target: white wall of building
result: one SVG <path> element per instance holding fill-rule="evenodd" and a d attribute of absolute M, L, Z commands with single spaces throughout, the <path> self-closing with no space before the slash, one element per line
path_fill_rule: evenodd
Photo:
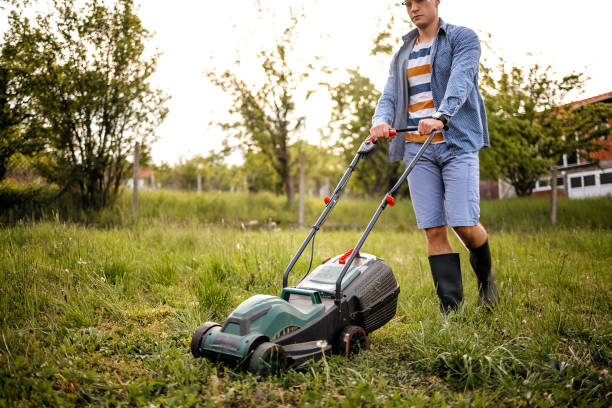
<path fill-rule="evenodd" d="M 603 170 L 593 170 L 568 174 L 568 184 L 567 189 L 569 198 L 576 199 L 609 195 L 612 195 L 612 169 L 607 169 Z"/>

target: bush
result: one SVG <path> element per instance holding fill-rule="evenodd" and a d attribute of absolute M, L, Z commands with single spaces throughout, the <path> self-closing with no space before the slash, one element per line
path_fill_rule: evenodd
<path fill-rule="evenodd" d="M 23 184 L 14 182 L 10 180 L 4 180 L 0 182 L 0 223 L 14 223 L 19 220 L 26 218 L 39 218 L 50 209 L 51 205 L 57 197 L 60 189 L 54 185 L 30 183 Z"/>

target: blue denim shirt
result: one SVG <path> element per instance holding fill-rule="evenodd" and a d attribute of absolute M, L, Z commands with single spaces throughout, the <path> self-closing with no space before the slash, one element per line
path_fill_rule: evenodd
<path fill-rule="evenodd" d="M 468 28 L 445 23 L 440 18 L 440 27 L 432 45 L 431 58 L 431 86 L 435 109 L 449 116 L 448 130 L 443 131 L 446 143 L 454 155 L 477 151 L 489 145 L 489 141 L 486 114 L 483 100 L 478 88 L 478 73 L 480 53 L 480 42 L 475 32 Z M 408 120 L 409 87 L 405 72 L 408 58 L 419 32 L 415 29 L 402 37 L 404 43 L 391 61 L 388 79 L 372 120 L 373 125 L 385 122 L 395 128 L 406 127 Z M 401 135 L 391 140 L 389 148 L 389 162 L 403 160 L 405 140 Z"/>

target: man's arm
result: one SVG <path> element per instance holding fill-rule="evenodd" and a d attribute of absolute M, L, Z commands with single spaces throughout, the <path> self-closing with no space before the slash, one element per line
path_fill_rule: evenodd
<path fill-rule="evenodd" d="M 466 100 L 473 87 L 476 82 L 475 78 L 478 72 L 479 60 L 481 51 L 479 39 L 475 32 L 467 28 L 463 28 L 458 32 L 454 43 L 450 78 L 447 85 L 446 91 L 438 110 L 450 117 L 454 116 Z"/>
<path fill-rule="evenodd" d="M 380 138 L 387 138 L 389 129 L 395 116 L 395 93 L 396 87 L 395 62 L 398 54 L 394 55 L 390 64 L 389 73 L 385 87 L 381 96 L 379 99 L 372 121 L 371 136 L 377 139 Z"/>

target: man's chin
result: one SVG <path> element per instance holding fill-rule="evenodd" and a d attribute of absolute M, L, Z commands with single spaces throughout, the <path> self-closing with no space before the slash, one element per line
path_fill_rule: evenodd
<path fill-rule="evenodd" d="M 424 29 L 428 27 L 436 21 L 436 18 L 435 18 L 428 20 L 422 16 L 420 16 L 420 17 L 414 20 L 411 19 L 412 23 L 418 28 L 420 29 Z"/>

